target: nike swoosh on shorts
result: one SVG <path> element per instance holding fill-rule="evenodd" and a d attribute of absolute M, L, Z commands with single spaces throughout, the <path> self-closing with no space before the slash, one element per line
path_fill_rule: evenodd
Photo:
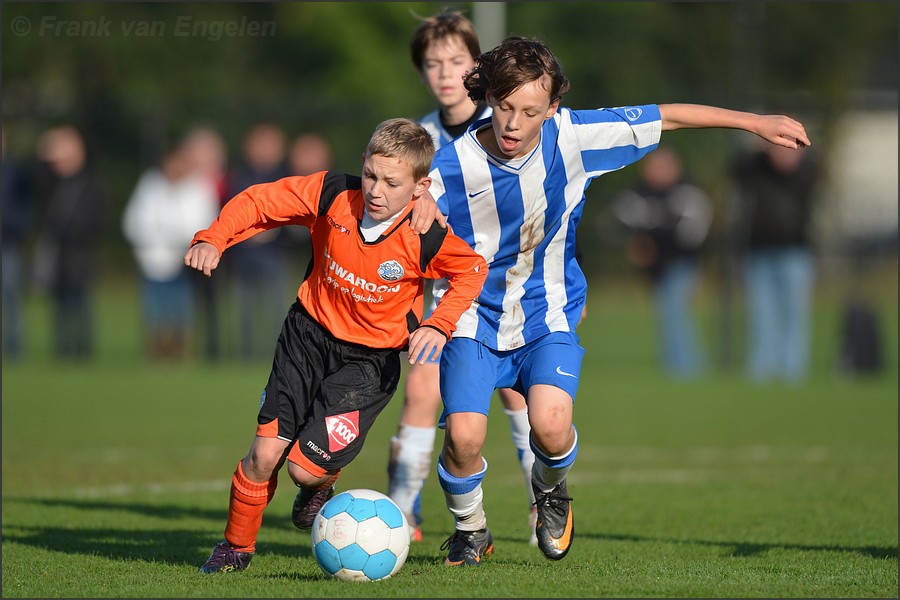
<path fill-rule="evenodd" d="M 565 372 L 561 370 L 560 366 L 557 366 L 556 371 L 559 374 L 564 376 L 568 376 L 573 378 L 577 378 L 577 376 L 573 374 Z"/>

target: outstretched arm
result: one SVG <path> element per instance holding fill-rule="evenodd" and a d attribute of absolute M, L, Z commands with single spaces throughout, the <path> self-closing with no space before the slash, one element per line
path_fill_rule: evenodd
<path fill-rule="evenodd" d="M 794 149 L 810 146 L 811 143 L 802 124 L 791 117 L 780 115 L 762 115 L 703 105 L 691 104 L 659 104 L 663 131 L 687 128 L 726 128 L 741 129 L 753 133 L 774 144 Z"/>

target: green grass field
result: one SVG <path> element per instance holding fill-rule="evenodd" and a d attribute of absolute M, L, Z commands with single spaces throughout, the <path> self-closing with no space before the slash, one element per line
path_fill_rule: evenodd
<path fill-rule="evenodd" d="M 371 584 L 345 583 L 324 578 L 309 551 L 309 536 L 294 529 L 289 518 L 294 489 L 286 475 L 265 517 L 252 567 L 244 573 L 206 576 L 196 572 L 223 533 L 231 472 L 251 442 L 260 391 L 268 374 L 268 363 L 150 365 L 141 360 L 133 291 L 118 289 L 102 295 L 99 359 L 87 365 L 54 363 L 46 349 L 46 307 L 35 301 L 28 310 L 32 348 L 25 362 L 2 365 L 2 596 L 11 597 L 898 597 L 898 461 L 897 300 L 895 278 L 882 303 L 888 370 L 877 378 L 849 379 L 834 370 L 839 296 L 823 297 L 817 305 L 813 378 L 803 386 L 749 384 L 736 369 L 716 372 L 699 382 L 672 383 L 660 375 L 654 364 L 653 326 L 646 295 L 639 291 L 592 290 L 590 312 L 580 331 L 587 353 L 575 415 L 581 449 L 569 481 L 577 525 L 574 546 L 566 560 L 552 564 L 527 544 L 525 483 L 511 446 L 507 419 L 496 404 L 485 454 L 490 464 L 485 483 L 485 503 L 497 553 L 479 569 L 447 569 L 439 547 L 453 527 L 434 473 L 424 493 L 424 541 L 413 545 L 407 563 L 393 579 Z M 388 444 L 400 409 L 398 397 L 377 422 L 360 457 L 345 470 L 338 488 L 365 487 L 385 491 Z"/>

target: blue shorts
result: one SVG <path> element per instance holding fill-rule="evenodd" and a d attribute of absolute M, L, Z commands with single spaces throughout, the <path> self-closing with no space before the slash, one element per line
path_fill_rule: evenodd
<path fill-rule="evenodd" d="M 460 412 L 475 412 L 487 415 L 494 389 L 510 387 L 526 396 L 527 389 L 536 384 L 545 384 L 557 387 L 568 393 L 574 402 L 578 386 L 584 350 L 580 345 L 578 336 L 573 332 L 552 332 L 518 349 L 507 351 L 494 350 L 475 340 L 467 338 L 454 338 L 445 345 L 440 359 L 440 386 L 444 407 L 439 423 L 443 424 L 445 415 Z"/>

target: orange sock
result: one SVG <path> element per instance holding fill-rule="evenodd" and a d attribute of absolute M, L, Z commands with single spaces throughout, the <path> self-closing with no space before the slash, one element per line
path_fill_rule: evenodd
<path fill-rule="evenodd" d="M 225 538 L 234 549 L 244 552 L 254 552 L 258 532 L 261 526 L 264 510 L 273 497 L 277 483 L 277 472 L 268 482 L 258 483 L 249 480 L 245 475 L 240 461 L 232 479 L 228 517 L 225 532 Z"/>

